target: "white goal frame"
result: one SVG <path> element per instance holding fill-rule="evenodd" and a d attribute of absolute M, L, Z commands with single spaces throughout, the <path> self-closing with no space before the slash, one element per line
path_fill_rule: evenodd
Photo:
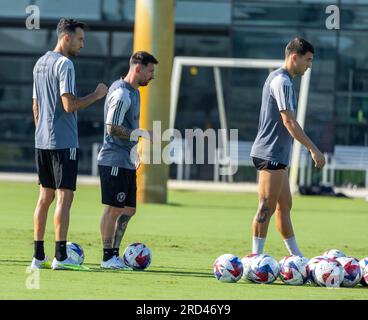
<path fill-rule="evenodd" d="M 227 134 L 228 129 L 225 110 L 223 91 L 220 68 L 246 68 L 267 69 L 272 70 L 281 67 L 285 60 L 261 59 L 223 58 L 209 57 L 188 57 L 178 56 L 174 58 L 171 82 L 170 111 L 170 128 L 174 128 L 175 123 L 182 71 L 184 66 L 213 67 L 220 122 L 220 126 L 223 132 L 223 138 L 225 151 L 228 139 Z M 305 117 L 307 105 L 311 72 L 309 68 L 302 77 L 299 95 L 298 104 L 297 120 L 300 126 L 304 129 Z M 301 150 L 301 145 L 298 141 L 294 140 L 293 146 L 289 180 L 292 194 L 298 191 L 297 181 L 298 177 L 298 167 Z M 232 176 L 229 176 L 230 181 L 232 181 Z"/>

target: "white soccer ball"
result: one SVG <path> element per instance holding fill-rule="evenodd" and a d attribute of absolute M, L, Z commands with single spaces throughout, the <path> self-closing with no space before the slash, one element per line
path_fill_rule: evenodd
<path fill-rule="evenodd" d="M 361 281 L 362 277 L 362 271 L 358 260 L 352 257 L 341 257 L 336 259 L 342 266 L 344 270 L 344 278 L 342 283 L 341 286 L 346 287 L 353 287 Z"/>
<path fill-rule="evenodd" d="M 216 259 L 213 265 L 213 271 L 215 276 L 219 281 L 227 283 L 231 283 L 236 282 L 241 278 L 243 271 L 243 267 L 242 263 L 236 255 L 230 254 L 223 254 Z"/>
<path fill-rule="evenodd" d="M 359 264 L 361 268 L 362 274 L 362 278 L 360 282 L 363 286 L 368 286 L 368 257 L 364 258 L 359 261 Z"/>
<path fill-rule="evenodd" d="M 309 273 L 309 279 L 310 283 L 316 285 L 317 283 L 316 279 L 315 278 L 315 268 L 318 262 L 319 262 L 322 260 L 327 260 L 329 259 L 323 256 L 317 256 L 312 258 L 308 261 Z"/>
<path fill-rule="evenodd" d="M 341 251 L 337 249 L 332 249 L 325 251 L 323 254 L 324 257 L 331 259 L 335 259 L 341 257 L 345 257 L 346 255 Z"/>
<path fill-rule="evenodd" d="M 320 286 L 325 287 L 339 287 L 344 279 L 344 270 L 340 263 L 337 260 L 329 259 L 327 260 L 322 260 L 318 262 L 316 266 L 314 271 L 316 283 Z"/>
<path fill-rule="evenodd" d="M 304 285 L 309 278 L 309 273 L 308 260 L 307 258 L 293 255 L 289 256 L 285 256 L 280 262 L 280 271 L 279 275 L 281 279 L 285 284 L 294 285 Z"/>
<path fill-rule="evenodd" d="M 260 254 L 252 259 L 250 267 L 249 278 L 253 281 L 257 283 L 261 283 L 268 284 L 274 282 L 277 278 L 279 274 L 280 269 L 279 264 L 274 258 L 268 255 L 264 254 Z"/>
<path fill-rule="evenodd" d="M 141 243 L 133 243 L 129 245 L 128 245 L 124 252 L 123 256 L 123 260 L 125 264 L 132 268 L 134 270 L 143 270 L 147 268 L 148 268 L 151 263 L 152 259 L 152 255 L 151 251 L 145 244 Z"/>
<path fill-rule="evenodd" d="M 251 280 L 250 273 L 250 266 L 253 258 L 259 255 L 257 254 L 252 254 L 254 253 L 244 256 L 241 260 L 241 261 L 243 265 L 243 269 L 242 280 L 247 281 L 247 280 Z"/>
<path fill-rule="evenodd" d="M 68 259 L 73 261 L 76 264 L 81 265 L 84 261 L 84 251 L 82 247 L 76 243 L 72 242 L 67 242 L 66 247 Z"/>

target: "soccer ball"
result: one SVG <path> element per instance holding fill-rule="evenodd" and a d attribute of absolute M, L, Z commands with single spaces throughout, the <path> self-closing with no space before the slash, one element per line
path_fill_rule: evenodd
<path fill-rule="evenodd" d="M 342 266 L 344 270 L 344 278 L 342 283 L 341 286 L 346 287 L 353 287 L 357 284 L 359 283 L 362 278 L 362 271 L 358 260 L 352 257 L 341 257 L 336 259 Z"/>
<path fill-rule="evenodd" d="M 359 261 L 359 264 L 361 268 L 362 274 L 362 278 L 360 282 L 363 286 L 368 286 L 368 257 L 364 258 Z"/>
<path fill-rule="evenodd" d="M 280 268 L 278 262 L 272 257 L 268 255 L 264 254 L 260 254 L 252 259 L 250 267 L 249 278 L 253 281 L 257 283 L 261 283 L 268 284 L 274 282 L 277 278 L 279 274 Z"/>
<path fill-rule="evenodd" d="M 243 267 L 242 263 L 236 255 L 230 254 L 223 254 L 216 259 L 213 265 L 214 274 L 217 279 L 222 282 L 228 283 L 237 282 L 241 278 L 243 271 Z"/>
<path fill-rule="evenodd" d="M 244 256 L 241 260 L 241 261 L 243 265 L 243 273 L 241 278 L 245 281 L 250 280 L 251 280 L 250 273 L 250 266 L 253 258 L 259 255 L 257 254 L 252 254 L 254 253 Z"/>
<path fill-rule="evenodd" d="M 68 258 L 74 262 L 76 264 L 81 265 L 84 261 L 84 251 L 82 247 L 76 243 L 71 242 L 67 242 L 66 246 L 67 254 Z"/>
<path fill-rule="evenodd" d="M 308 260 L 304 257 L 292 255 L 291 256 L 287 256 L 283 258 L 280 262 L 280 273 L 279 275 L 281 279 L 285 284 L 294 285 L 303 285 L 307 281 L 309 277 L 309 273 Z"/>
<path fill-rule="evenodd" d="M 152 258 L 151 250 L 144 244 L 142 243 L 133 243 L 129 245 L 128 245 L 124 252 L 123 256 L 123 260 L 125 264 L 132 268 L 134 270 L 142 270 L 146 269 L 150 265 Z"/>
<path fill-rule="evenodd" d="M 315 268 L 315 279 L 318 285 L 324 287 L 339 287 L 344 279 L 344 270 L 340 263 L 336 260 L 329 259 L 327 260 L 322 260 L 318 262 Z"/>
<path fill-rule="evenodd" d="M 323 254 L 324 257 L 331 259 L 335 259 L 341 257 L 346 257 L 346 255 L 341 251 L 337 249 L 332 249 L 325 251 Z"/>
<path fill-rule="evenodd" d="M 311 283 L 312 284 L 317 284 L 317 282 L 315 278 L 315 268 L 317 264 L 318 263 L 322 260 L 327 260 L 329 259 L 323 256 L 317 256 L 312 258 L 308 261 L 309 275 L 309 280 Z"/>

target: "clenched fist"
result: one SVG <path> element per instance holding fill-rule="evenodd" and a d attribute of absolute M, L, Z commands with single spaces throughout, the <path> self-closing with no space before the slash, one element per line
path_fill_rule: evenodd
<path fill-rule="evenodd" d="M 101 83 L 99 83 L 96 88 L 95 91 L 95 93 L 97 97 L 97 99 L 101 99 L 102 98 L 107 94 L 108 90 L 107 86 L 105 84 Z"/>

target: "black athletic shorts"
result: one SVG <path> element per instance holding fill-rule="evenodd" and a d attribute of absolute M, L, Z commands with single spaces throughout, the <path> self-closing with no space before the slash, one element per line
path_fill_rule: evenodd
<path fill-rule="evenodd" d="M 101 189 L 102 203 L 108 205 L 121 208 L 126 207 L 136 207 L 136 193 L 137 189 L 136 180 L 136 170 L 131 170 L 123 168 L 98 165 L 99 170 Z"/>
<path fill-rule="evenodd" d="M 272 161 L 266 160 L 254 157 L 252 157 L 253 163 L 257 170 L 265 170 L 263 169 L 272 170 L 277 170 L 284 169 L 288 166 L 274 161 Z"/>
<path fill-rule="evenodd" d="M 77 174 L 78 170 L 79 149 L 75 148 L 62 149 L 48 150 L 35 148 L 35 154 L 36 166 L 39 180 L 39 184 L 46 188 L 57 189 L 66 189 L 75 191 L 76 189 Z"/>

